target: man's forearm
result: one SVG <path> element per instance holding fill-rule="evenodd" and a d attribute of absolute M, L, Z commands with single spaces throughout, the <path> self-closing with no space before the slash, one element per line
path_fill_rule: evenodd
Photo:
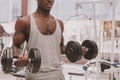
<path fill-rule="evenodd" d="M 12 46 L 13 50 L 13 57 L 17 57 L 16 58 L 20 55 L 20 49 L 14 45 Z"/>
<path fill-rule="evenodd" d="M 61 54 L 66 54 L 65 51 L 66 50 L 66 46 L 64 45 L 62 45 L 61 48 Z"/>

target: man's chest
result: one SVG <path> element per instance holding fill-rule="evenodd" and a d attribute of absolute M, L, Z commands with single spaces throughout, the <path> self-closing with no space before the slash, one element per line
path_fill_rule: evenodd
<path fill-rule="evenodd" d="M 37 28 L 41 33 L 45 35 L 49 35 L 54 33 L 56 29 L 56 23 L 54 19 L 53 21 L 49 23 L 44 21 L 38 22 L 37 23 Z"/>

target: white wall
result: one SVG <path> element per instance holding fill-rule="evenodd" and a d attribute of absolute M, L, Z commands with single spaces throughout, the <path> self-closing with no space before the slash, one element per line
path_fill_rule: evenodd
<path fill-rule="evenodd" d="M 37 6 L 36 0 L 28 0 L 29 3 L 28 8 L 28 12 L 29 14 L 35 11 Z"/>
<path fill-rule="evenodd" d="M 15 22 L 11 22 L 9 23 L 3 23 L 1 24 L 4 28 L 7 33 L 14 33 L 15 31 L 15 27 L 14 29 L 15 25 Z"/>
<path fill-rule="evenodd" d="M 4 22 L 8 21 L 9 13 L 9 1 L 7 0 L 0 0 L 0 22 Z"/>
<path fill-rule="evenodd" d="M 98 33 L 95 33 L 94 26 L 93 20 L 79 20 L 78 22 L 74 20 L 71 20 L 67 22 L 64 26 L 65 27 L 64 31 L 64 35 L 65 41 L 66 43 L 71 40 L 75 40 L 79 42 L 80 42 L 86 39 L 96 40 L 96 38 L 99 40 L 100 36 L 100 32 L 103 27 L 103 23 L 102 25 L 101 23 L 98 19 L 97 22 L 96 20 L 97 24 L 95 27 L 97 28 L 97 31 L 96 32 Z M 96 37 L 95 34 L 98 36 Z"/>

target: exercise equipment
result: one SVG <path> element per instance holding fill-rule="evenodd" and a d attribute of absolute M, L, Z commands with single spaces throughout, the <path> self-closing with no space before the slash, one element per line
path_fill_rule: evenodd
<path fill-rule="evenodd" d="M 82 47 L 86 47 L 86 52 L 84 56 L 85 59 L 89 60 L 95 58 L 96 58 L 96 57 L 98 53 L 98 47 L 95 41 L 89 40 L 85 40 L 84 42 L 83 40 Z"/>
<path fill-rule="evenodd" d="M 112 66 L 118 68 L 119 68 L 120 64 L 120 63 L 115 63 L 107 62 L 103 62 L 99 65 L 101 66 L 101 70 L 103 73 L 105 69 L 110 69 L 111 67 Z"/>
<path fill-rule="evenodd" d="M 98 47 L 96 43 L 95 42 L 95 41 L 90 40 L 86 40 L 82 42 L 82 45 L 80 45 L 80 43 L 76 41 L 69 41 L 66 46 L 66 55 L 70 62 L 74 62 L 79 61 L 82 57 L 83 55 L 85 59 L 89 60 L 95 58 L 96 58 L 96 57 L 98 53 Z"/>
<path fill-rule="evenodd" d="M 97 63 L 95 61 L 93 62 L 88 63 L 83 66 L 83 70 L 87 71 L 88 67 L 91 65 Z"/>
<path fill-rule="evenodd" d="M 30 71 L 30 72 L 35 73 L 38 71 L 41 65 L 41 57 L 40 53 L 38 49 L 31 49 L 29 53 L 29 57 L 28 55 L 29 59 L 31 59 L 31 61 L 29 65 L 28 66 L 28 67 Z"/>
<path fill-rule="evenodd" d="M 3 41 L 4 40 L 0 39 L 0 56 L 2 52 L 4 46 Z"/>
<path fill-rule="evenodd" d="M 41 58 L 40 51 L 37 49 L 34 48 L 30 49 L 28 56 L 29 58 L 29 65 L 27 66 L 30 70 L 32 73 L 36 73 L 39 69 L 41 64 Z M 1 58 L 2 70 L 5 72 L 11 72 L 12 70 L 12 66 L 14 63 L 15 62 L 18 60 L 15 58 L 13 58 L 13 52 L 12 48 L 8 47 L 10 48 L 6 48 L 3 53 L 3 56 Z"/>
<path fill-rule="evenodd" d="M 101 70 L 103 73 L 105 69 L 110 69 L 111 65 L 112 64 L 105 62 L 103 62 L 99 65 L 101 66 Z"/>

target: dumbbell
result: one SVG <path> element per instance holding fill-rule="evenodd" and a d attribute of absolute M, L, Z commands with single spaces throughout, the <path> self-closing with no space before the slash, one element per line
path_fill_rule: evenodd
<path fill-rule="evenodd" d="M 98 47 L 95 41 L 89 40 L 84 40 L 80 46 L 80 43 L 76 41 L 69 41 L 66 46 L 66 55 L 69 61 L 71 62 L 75 62 L 81 60 L 82 56 L 86 59 L 89 60 L 93 59 L 94 57 L 95 59 L 98 53 Z"/>
<path fill-rule="evenodd" d="M 30 49 L 28 56 L 29 60 L 29 63 L 27 67 L 29 68 L 32 73 L 36 73 L 39 69 L 41 65 L 41 58 L 40 51 L 37 49 L 34 48 Z M 1 59 L 2 69 L 4 72 L 11 72 L 12 70 L 12 66 L 14 63 L 15 62 L 18 60 L 15 58 L 13 58 L 13 52 L 12 48 L 8 47 L 10 48 L 6 48 L 3 53 L 3 55 Z"/>

